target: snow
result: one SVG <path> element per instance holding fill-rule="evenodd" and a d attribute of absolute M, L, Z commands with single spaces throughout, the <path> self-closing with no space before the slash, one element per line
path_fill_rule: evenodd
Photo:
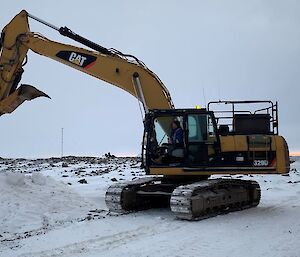
<path fill-rule="evenodd" d="M 104 158 L 82 157 L 64 157 L 63 159 L 57 158 L 31 160 L 21 159 L 0 159 L 0 257 L 33 257 L 42 256 L 82 257 L 111 256 L 155 256 L 159 257 L 176 256 L 227 257 L 253 256 L 276 257 L 299 257 L 300 223 L 300 158 L 294 158 L 289 176 L 274 175 L 236 176 L 241 178 L 257 180 L 262 187 L 262 200 L 258 207 L 200 221 L 192 222 L 177 220 L 169 209 L 157 209 L 122 215 L 116 215 L 108 212 L 104 202 L 105 192 L 108 186 L 113 183 L 113 178 L 118 181 L 127 180 L 143 176 L 144 172 L 139 168 L 140 163 L 137 158 Z M 81 179 L 85 179 L 87 184 L 78 183 Z"/>

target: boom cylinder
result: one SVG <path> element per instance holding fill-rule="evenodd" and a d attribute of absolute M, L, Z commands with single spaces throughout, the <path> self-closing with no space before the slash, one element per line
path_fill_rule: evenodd
<path fill-rule="evenodd" d="M 56 26 L 33 15 L 28 13 L 28 17 L 29 17 L 53 29 L 57 31 L 62 35 L 74 40 L 92 49 L 104 54 L 108 55 L 112 55 L 112 54 L 108 49 L 97 44 L 93 42 L 88 39 L 81 36 L 73 32 L 72 30 L 65 26 L 66 27 L 61 27 L 59 28 Z"/>

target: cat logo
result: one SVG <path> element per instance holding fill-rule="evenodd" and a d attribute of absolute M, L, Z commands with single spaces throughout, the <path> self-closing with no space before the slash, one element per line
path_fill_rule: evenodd
<path fill-rule="evenodd" d="M 87 59 L 88 58 L 74 52 L 71 52 L 69 59 L 69 61 L 73 63 L 82 67 L 84 63 Z"/>
<path fill-rule="evenodd" d="M 85 69 L 88 69 L 96 63 L 96 59 L 97 59 L 95 56 L 73 51 L 60 51 L 55 55 L 58 57 L 63 60 L 68 62 Z"/>

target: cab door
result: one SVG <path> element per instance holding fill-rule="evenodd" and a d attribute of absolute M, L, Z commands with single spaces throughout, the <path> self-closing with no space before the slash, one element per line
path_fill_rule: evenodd
<path fill-rule="evenodd" d="M 216 127 L 213 121 L 213 117 L 208 113 L 192 113 L 187 115 L 187 157 L 186 162 L 187 160 L 187 165 L 192 167 L 199 166 L 207 166 L 210 161 L 214 160 L 215 154 L 215 146 L 217 141 L 216 132 Z"/>

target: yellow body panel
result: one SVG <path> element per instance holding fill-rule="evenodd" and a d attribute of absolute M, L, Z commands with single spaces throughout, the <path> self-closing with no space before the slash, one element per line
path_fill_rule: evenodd
<path fill-rule="evenodd" d="M 276 164 L 277 172 L 280 173 L 285 173 L 289 172 L 290 166 L 289 153 L 287 144 L 284 138 L 280 136 L 274 136 L 275 145 L 276 149 Z"/>
<path fill-rule="evenodd" d="M 248 151 L 248 147 L 247 136 L 245 135 L 230 135 L 226 136 L 220 136 L 221 146 L 221 151 L 224 152 L 246 151 Z M 271 150 L 274 151 L 276 150 L 276 142 L 275 138 L 278 136 L 272 135 L 264 135 L 263 137 L 267 138 L 271 138 Z M 259 149 L 261 151 L 268 151 L 270 150 L 269 146 L 260 146 Z M 256 147 L 252 148 L 251 143 L 249 146 L 249 150 L 256 150 Z M 256 135 L 251 135 L 253 136 L 249 136 L 249 138 L 254 137 L 255 139 Z"/>
<path fill-rule="evenodd" d="M 247 151 L 248 149 L 247 138 L 244 136 L 237 135 L 235 136 L 227 135 L 229 136 L 220 136 L 221 146 L 221 152 L 228 152 L 243 151 Z"/>

